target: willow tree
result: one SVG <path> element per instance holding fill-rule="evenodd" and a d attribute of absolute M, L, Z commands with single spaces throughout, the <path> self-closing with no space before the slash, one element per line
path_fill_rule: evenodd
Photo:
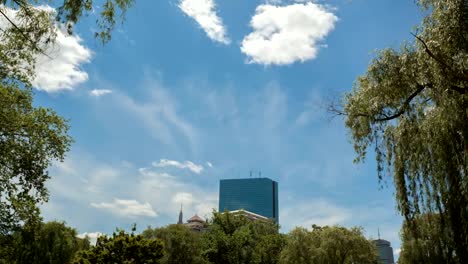
<path fill-rule="evenodd" d="M 399 254 L 398 264 L 427 263 L 436 263 L 445 264 L 453 263 L 453 257 L 456 255 L 452 243 L 444 243 L 451 234 L 449 230 L 441 228 L 439 215 L 435 214 L 425 214 L 412 220 L 412 222 L 404 222 L 400 233 L 402 242 L 400 256 Z M 415 239 L 414 234 L 416 231 L 418 239 Z"/>
<path fill-rule="evenodd" d="M 336 113 L 344 115 L 357 153 L 356 162 L 363 161 L 369 148 L 374 149 L 376 154 L 378 176 L 380 180 L 388 174 L 393 177 L 398 208 L 408 223 L 422 214 L 433 213 L 440 215 L 440 230 L 448 229 L 451 235 L 445 237 L 443 243 L 452 245 L 456 250 L 454 263 L 468 263 L 468 91 L 468 0 L 420 0 L 416 2 L 426 15 L 421 23 L 412 34 L 412 40 L 403 44 L 398 50 L 390 48 L 379 51 L 370 64 L 365 74 L 357 78 L 353 90 L 344 96 L 342 109 L 331 108 Z"/>

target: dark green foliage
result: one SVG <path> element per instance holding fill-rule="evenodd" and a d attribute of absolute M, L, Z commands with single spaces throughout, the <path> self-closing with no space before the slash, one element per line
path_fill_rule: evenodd
<path fill-rule="evenodd" d="M 95 246 L 86 251 L 79 251 L 72 263 L 77 264 L 112 264 L 116 263 L 123 264 L 146 264 L 159 263 L 159 261 L 164 255 L 164 246 L 162 241 L 158 239 L 146 239 L 141 235 L 136 235 L 133 233 L 135 229 L 129 234 L 122 230 L 118 230 L 113 233 L 112 237 L 102 236 L 98 238 Z"/>
<path fill-rule="evenodd" d="M 64 222 L 47 222 L 49 223 L 28 224 L 12 234 L 4 235 L 0 236 L 0 263 L 17 264 L 58 264 L 69 263 L 72 259 L 77 251 L 89 248 L 89 241 L 83 239 L 77 238 L 76 230 L 66 226 Z"/>
<path fill-rule="evenodd" d="M 201 256 L 201 251 L 202 239 L 200 233 L 192 231 L 183 225 L 168 225 L 170 226 L 159 228 L 149 228 L 142 232 L 142 236 L 147 239 L 152 239 L 156 238 L 162 240 L 164 243 L 165 254 L 159 263 L 168 264 L 191 264 L 204 263 L 204 262 Z"/>
<path fill-rule="evenodd" d="M 451 235 L 441 237 L 444 247 L 455 248 L 453 263 L 468 263 L 468 74 L 468 41 L 467 0 L 420 0 L 416 2 L 428 13 L 414 34 L 414 42 L 404 43 L 400 49 L 387 49 L 380 51 L 370 65 L 366 73 L 358 78 L 353 91 L 344 96 L 344 110 L 335 112 L 346 115 L 346 126 L 350 129 L 357 155 L 357 161 L 363 160 L 369 147 L 375 149 L 378 165 L 378 173 L 380 180 L 386 175 L 391 175 L 396 188 L 396 198 L 399 210 L 409 223 L 423 215 L 435 213 L 440 217 L 438 230 L 447 230 Z M 411 226 L 417 239 L 417 224 Z"/>
<path fill-rule="evenodd" d="M 30 89 L 23 89 L 10 85 L 4 85 L 0 83 L 0 201 L 0 233 L 6 234 L 14 229 L 21 222 L 33 222 L 37 221 L 39 213 L 36 205 L 43 202 L 47 201 L 48 194 L 44 184 L 49 177 L 47 170 L 53 160 L 62 161 L 70 146 L 71 139 L 67 134 L 69 128 L 67 122 L 50 109 L 32 106 L 32 93 Z"/>

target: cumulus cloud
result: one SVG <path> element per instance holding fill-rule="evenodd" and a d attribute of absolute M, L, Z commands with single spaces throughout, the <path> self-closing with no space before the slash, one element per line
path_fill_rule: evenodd
<path fill-rule="evenodd" d="M 149 203 L 141 203 L 135 200 L 127 200 L 114 198 L 113 202 L 105 203 L 107 202 L 97 203 L 91 203 L 90 205 L 95 208 L 108 210 L 114 214 L 121 216 L 128 217 L 135 217 L 139 216 L 156 217 L 157 214 Z"/>
<path fill-rule="evenodd" d="M 299 61 L 304 61 L 314 59 L 317 55 L 320 43 L 329 33 L 334 27 L 335 23 L 338 19 L 335 15 L 324 6 L 314 3 L 299 3 L 283 6 L 279 6 L 267 4 L 258 6 L 255 13 L 250 22 L 253 32 L 244 37 L 241 44 L 241 51 L 248 56 L 248 62 L 269 65 L 273 64 L 280 65 L 290 64 Z"/>
<path fill-rule="evenodd" d="M 227 35 L 226 30 L 221 18 L 217 15 L 216 6 L 213 0 L 181 0 L 178 6 L 184 13 L 195 20 L 206 33 L 208 37 L 214 41 L 219 42 L 225 44 L 229 44 L 230 40 Z"/>
<path fill-rule="evenodd" d="M 79 84 L 88 80 L 88 75 L 81 67 L 82 64 L 90 62 L 92 56 L 92 52 L 82 44 L 82 39 L 77 35 L 70 36 L 62 29 L 58 27 L 56 42 L 51 46 L 47 48 L 45 52 L 48 56 L 48 57 L 42 54 L 37 55 L 35 71 L 36 75 L 32 83 L 37 89 L 49 92 L 56 92 L 62 90 L 71 90 Z"/>
<path fill-rule="evenodd" d="M 89 240 L 91 245 L 95 245 L 98 237 L 99 237 L 105 234 L 98 232 L 93 232 L 89 233 L 87 232 L 83 232 L 85 233 L 78 234 L 77 237 L 83 239 L 87 237 Z"/>
<path fill-rule="evenodd" d="M 190 161 L 186 161 L 183 163 L 178 161 L 165 159 L 160 159 L 159 162 L 154 162 L 151 164 L 155 167 L 162 167 L 160 168 L 167 167 L 175 167 L 181 169 L 187 169 L 197 174 L 199 174 L 203 171 L 204 167 L 202 165 L 198 165 Z"/>
<path fill-rule="evenodd" d="M 112 90 L 104 89 L 94 89 L 90 91 L 90 95 L 96 97 L 98 97 L 112 93 Z"/>
<path fill-rule="evenodd" d="M 189 182 L 169 173 L 159 172 L 151 168 L 141 168 L 139 170 L 141 177 L 136 188 L 140 197 L 148 197 L 149 201 L 158 208 L 158 212 L 176 217 L 182 202 L 184 210 L 184 215 L 197 214 L 201 216 L 209 216 L 213 208 L 217 208 L 217 192 L 211 189 L 212 186 L 207 186 Z"/>
<path fill-rule="evenodd" d="M 36 55 L 35 73 L 35 77 L 32 81 L 33 86 L 38 89 L 48 92 L 56 92 L 62 90 L 71 90 L 77 85 L 88 80 L 88 74 L 80 68 L 82 64 L 90 62 L 92 56 L 92 52 L 82 44 L 82 39 L 76 34 L 70 36 L 61 24 L 56 24 L 56 40 L 54 44 L 46 47 L 43 54 Z M 17 17 L 17 11 L 6 7 L 4 11 L 15 24 L 21 23 Z M 4 17 L 0 17 L 0 27 L 4 29 L 12 26 Z M 51 6 L 37 6 L 37 10 L 43 10 L 47 12 L 56 12 Z"/>

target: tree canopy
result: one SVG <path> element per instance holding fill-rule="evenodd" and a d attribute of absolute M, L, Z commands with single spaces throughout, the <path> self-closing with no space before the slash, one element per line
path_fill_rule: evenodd
<path fill-rule="evenodd" d="M 448 236 L 451 236 L 450 231 L 446 226 L 443 230 L 440 224 L 441 217 L 437 214 L 425 214 L 417 217 L 410 222 L 406 221 L 403 224 L 401 231 L 401 236 L 402 244 L 399 259 L 399 264 L 424 263 L 454 263 L 454 256 L 456 255 L 454 245 L 450 243 L 445 242 L 449 240 Z"/>
<path fill-rule="evenodd" d="M 61 161 L 68 150 L 72 140 L 68 134 L 69 127 L 65 120 L 50 109 L 32 106 L 32 91 L 28 89 L 20 89 L 14 86 L 0 84 L 0 201 L 0 233 L 9 233 L 22 222 L 33 221 L 31 219 L 38 216 L 37 204 L 48 201 L 48 193 L 44 183 L 49 177 L 47 169 L 54 160 Z"/>
<path fill-rule="evenodd" d="M 4 235 L 0 235 L 0 263 L 4 263 L 29 264 L 33 263 L 42 264 L 57 264 L 70 263 L 77 251 L 89 249 L 89 240 L 78 238 L 76 230 L 67 226 L 62 222 L 54 222 L 27 224 L 20 229 L 11 234 Z"/>
<path fill-rule="evenodd" d="M 130 264 L 145 264 L 160 263 L 157 261 L 164 256 L 164 245 L 162 241 L 156 238 L 150 239 L 146 239 L 141 235 L 134 234 L 135 228 L 133 228 L 132 232 L 129 234 L 122 230 L 118 230 L 110 237 L 104 235 L 98 238 L 95 246 L 85 251 L 79 251 L 72 263 L 79 264 L 111 264 L 115 263 Z"/>
<path fill-rule="evenodd" d="M 264 261 L 270 260 L 275 261 L 280 251 L 270 252 L 269 258 L 265 258 L 265 251 L 269 249 L 282 249 L 281 235 L 278 232 L 278 225 L 271 221 L 254 221 L 249 219 L 243 215 L 232 214 L 227 212 L 219 213 L 214 211 L 212 219 L 209 222 L 210 225 L 207 232 L 203 234 L 204 245 L 203 248 L 203 255 L 208 262 L 213 263 L 268 263 Z M 273 241 L 276 244 L 266 244 Z"/>
<path fill-rule="evenodd" d="M 201 254 L 201 245 L 202 243 L 201 234 L 192 231 L 187 227 L 183 225 L 170 225 L 166 227 L 156 228 L 148 228 L 142 232 L 142 236 L 146 239 L 159 239 L 163 241 L 165 246 L 164 249 L 165 255 L 160 261 L 160 263 L 169 264 L 191 264 L 204 263 Z"/>
<path fill-rule="evenodd" d="M 281 259 L 280 263 L 297 264 L 310 264 L 314 263 L 325 264 L 350 264 L 354 263 L 371 264 L 378 264 L 378 257 L 376 249 L 372 242 L 364 237 L 361 228 L 355 227 L 349 229 L 338 226 L 328 227 L 330 226 L 320 227 L 314 225 L 312 231 L 302 228 L 296 228 L 287 235 L 286 245 L 281 254 Z"/>
<path fill-rule="evenodd" d="M 350 130 L 357 156 L 356 161 L 362 161 L 367 154 L 368 149 L 372 147 L 376 152 L 378 177 L 382 180 L 385 175 L 392 175 L 395 185 L 398 208 L 407 221 L 411 222 L 422 214 L 435 213 L 440 216 L 440 230 L 447 228 L 451 235 L 444 238 L 444 244 L 452 244 L 457 251 L 454 263 L 468 263 L 468 183 L 467 179 L 468 165 L 468 2 L 464 0 L 418 0 L 418 4 L 426 15 L 421 24 L 413 33 L 414 41 L 403 43 L 400 49 L 389 48 L 379 51 L 370 64 L 365 74 L 357 78 L 353 90 L 344 96 L 342 111 L 332 107 L 332 111 L 346 116 L 346 125 Z"/>

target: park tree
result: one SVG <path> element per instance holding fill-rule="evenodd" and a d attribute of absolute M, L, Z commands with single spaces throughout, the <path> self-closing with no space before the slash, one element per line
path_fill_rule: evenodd
<path fill-rule="evenodd" d="M 0 83 L 0 207 L 0 234 L 6 234 L 12 231 L 24 222 L 33 223 L 38 222 L 39 212 L 36 205 L 43 202 L 47 201 L 48 193 L 44 184 L 49 177 L 47 169 L 54 160 L 62 161 L 72 141 L 68 133 L 69 128 L 66 120 L 59 116 L 51 109 L 39 107 L 33 107 L 32 103 L 33 97 L 31 90 L 18 88 L 14 85 L 7 85 Z"/>
<path fill-rule="evenodd" d="M 77 251 L 89 249 L 89 240 L 78 238 L 76 230 L 67 226 L 64 222 L 60 222 L 52 221 L 54 222 L 26 224 L 20 229 L 10 234 L 0 235 L 0 263 L 5 263 L 27 264 L 32 263 L 43 264 L 55 264 L 70 263 Z"/>
<path fill-rule="evenodd" d="M 169 225 L 169 226 L 158 228 L 148 228 L 142 232 L 142 236 L 146 239 L 161 239 L 164 243 L 164 256 L 160 261 L 160 263 L 167 264 L 191 264 L 204 263 L 201 255 L 202 243 L 201 235 L 197 232 L 192 231 L 184 225 Z"/>
<path fill-rule="evenodd" d="M 214 212 L 212 218 L 209 222 L 209 226 L 207 230 L 203 235 L 203 256 L 208 262 L 218 264 L 224 263 L 228 264 L 233 263 L 266 263 L 265 251 L 269 249 L 277 249 L 282 247 L 278 240 L 280 240 L 278 230 L 278 226 L 273 221 L 267 220 L 252 220 L 241 214 L 234 214 L 227 212 L 222 213 Z M 279 251 L 269 252 L 270 255 L 268 259 L 274 260 L 278 258 L 275 254 L 279 255 Z M 273 242 L 276 244 L 264 244 L 269 242 Z"/>
<path fill-rule="evenodd" d="M 356 162 L 362 161 L 366 157 L 369 147 L 376 152 L 378 177 L 383 180 L 386 175 L 392 176 L 398 209 L 408 223 L 425 214 L 436 214 L 440 216 L 439 230 L 447 230 L 451 235 L 443 237 L 445 246 L 454 245 L 456 253 L 452 263 L 468 263 L 468 81 L 468 0 L 418 0 L 417 3 L 425 14 L 422 22 L 412 33 L 411 41 L 403 43 L 399 49 L 389 48 L 379 51 L 370 64 L 365 74 L 357 78 L 353 90 L 344 96 L 340 107 L 335 104 L 329 108 L 333 113 L 345 116 L 345 123 L 350 132 L 357 155 Z M 413 236 L 417 239 L 418 235 L 415 228 Z"/>
<path fill-rule="evenodd" d="M 410 222 L 405 221 L 400 232 L 402 243 L 398 262 L 401 264 L 424 263 L 453 263 L 453 258 L 455 255 L 455 248 L 453 244 L 446 242 L 451 234 L 446 225 L 444 229 L 441 229 L 440 220 L 440 216 L 436 214 L 423 214 L 414 219 Z M 414 233 L 418 234 L 415 239 Z"/>
<path fill-rule="evenodd" d="M 136 228 L 133 226 L 131 234 L 127 233 L 123 230 L 118 230 L 111 236 L 100 236 L 97 240 L 96 245 L 88 250 L 78 252 L 72 263 L 77 264 L 112 264 L 116 263 L 129 264 L 146 264 L 159 263 L 159 261 L 164 255 L 164 244 L 160 239 L 154 238 L 147 239 L 140 235 L 134 234 Z"/>
<path fill-rule="evenodd" d="M 358 227 L 354 227 L 349 229 L 339 226 L 328 227 L 330 226 L 320 227 L 314 225 L 312 231 L 302 228 L 296 228 L 287 235 L 286 245 L 281 254 L 281 259 L 280 263 L 305 264 L 350 264 L 354 263 L 371 264 L 378 264 L 378 257 L 376 249 L 372 242 L 364 237 L 362 229 Z"/>
<path fill-rule="evenodd" d="M 39 212 L 37 205 L 47 201 L 48 195 L 45 183 L 49 176 L 47 169 L 54 161 L 62 161 L 70 147 L 72 140 L 68 134 L 69 126 L 67 120 L 56 114 L 51 108 L 33 107 L 33 93 L 31 89 L 31 81 L 34 77 L 34 71 L 35 61 L 38 55 L 48 56 L 47 52 L 48 48 L 54 45 L 57 30 L 64 30 L 68 34 L 73 34 L 73 25 L 78 22 L 80 18 L 93 10 L 93 0 L 65 0 L 56 2 L 52 1 L 28 0 L 0 0 L 0 233 L 5 234 L 11 232 L 21 224 L 27 222 L 32 223 L 36 222 Z M 97 19 L 98 31 L 95 36 L 104 43 L 110 40 L 111 32 L 117 21 L 121 20 L 133 0 L 105 0 Z M 53 4 L 56 8 L 44 6 L 48 4 Z"/>

